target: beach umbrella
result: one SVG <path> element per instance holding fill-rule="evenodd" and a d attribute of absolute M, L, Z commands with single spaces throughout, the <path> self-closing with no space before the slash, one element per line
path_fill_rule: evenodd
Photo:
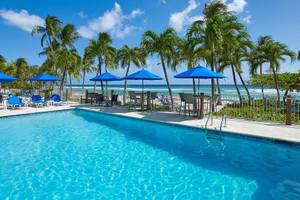
<path fill-rule="evenodd" d="M 90 79 L 90 81 L 105 81 L 106 83 L 106 96 L 107 94 L 107 82 L 112 81 L 122 81 L 123 79 L 112 74 L 108 72 L 107 72 L 105 73 L 104 73 L 95 77 Z"/>
<path fill-rule="evenodd" d="M 199 95 L 200 85 L 200 79 L 221 79 L 226 78 L 224 75 L 213 71 L 205 67 L 199 65 L 199 66 L 193 68 L 178 74 L 174 76 L 175 78 L 188 79 L 198 79 L 198 93 Z"/>
<path fill-rule="evenodd" d="M 30 78 L 27 80 L 31 81 L 35 81 L 46 82 L 53 82 L 60 81 L 61 79 L 50 74 L 48 74 L 44 73 L 46 74 L 41 74 Z"/>
<path fill-rule="evenodd" d="M 50 82 L 54 83 L 53 82 L 61 81 L 61 79 L 51 74 L 43 73 L 45 74 L 42 74 L 32 77 L 26 80 L 33 82 L 45 82 L 45 83 L 47 82 L 52 83 Z M 49 86 L 51 89 L 51 84 Z M 44 87 L 47 88 L 47 86 Z M 40 93 L 40 88 L 39 91 Z"/>
<path fill-rule="evenodd" d="M 143 108 L 143 103 L 144 87 L 144 80 L 162 80 L 162 78 L 148 71 L 143 68 L 141 70 L 129 75 L 123 79 L 130 80 L 141 80 L 142 82 L 142 106 Z"/>
<path fill-rule="evenodd" d="M 9 75 L 2 73 L 0 73 L 0 83 L 7 83 L 19 80 L 19 79 Z"/>

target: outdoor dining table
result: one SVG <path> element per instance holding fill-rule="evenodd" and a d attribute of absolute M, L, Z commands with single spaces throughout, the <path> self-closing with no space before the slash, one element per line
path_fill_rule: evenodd
<path fill-rule="evenodd" d="M 210 99 L 211 97 L 207 95 L 204 95 L 204 93 L 200 93 L 200 94 L 193 95 L 193 96 L 197 101 L 197 117 L 201 119 L 204 117 L 204 100 L 206 99 Z"/>
<path fill-rule="evenodd" d="M 144 100 L 146 99 L 147 105 L 146 103 L 147 107 L 147 111 L 149 109 L 150 103 L 150 91 L 144 91 L 146 92 L 141 93 L 143 92 L 135 92 L 135 95 L 140 98 L 141 102 L 141 110 L 144 111 Z M 146 95 L 146 98 L 145 97 Z"/>

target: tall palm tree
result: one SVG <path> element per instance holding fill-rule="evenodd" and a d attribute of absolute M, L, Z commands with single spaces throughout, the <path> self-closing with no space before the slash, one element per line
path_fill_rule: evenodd
<path fill-rule="evenodd" d="M 140 48 L 134 47 L 136 48 L 130 48 L 126 45 L 125 45 L 118 51 L 117 55 L 117 59 L 120 63 L 121 67 L 124 69 L 126 68 L 125 77 L 128 76 L 131 64 L 132 62 L 135 66 L 140 67 L 146 64 L 146 55 L 144 50 Z M 123 103 L 125 106 L 126 102 L 127 82 L 127 81 L 125 78 L 124 84 Z"/>
<path fill-rule="evenodd" d="M 220 58 L 223 41 L 224 33 L 223 34 L 224 29 L 225 19 L 226 17 L 230 16 L 230 12 L 228 12 L 227 7 L 224 3 L 218 0 L 213 0 L 210 4 L 206 4 L 203 12 L 204 19 L 196 21 L 192 24 L 188 31 L 188 37 L 198 39 L 199 43 L 202 47 L 205 56 L 205 60 L 208 65 L 210 65 L 212 71 L 221 71 L 218 68 L 220 64 Z M 212 78 L 211 83 L 212 86 L 211 91 L 212 96 L 216 95 L 215 94 L 215 82 Z M 214 111 L 214 106 L 211 110 Z M 220 90 L 218 86 L 219 93 Z"/>
<path fill-rule="evenodd" d="M 81 65 L 82 75 L 82 93 L 84 89 L 85 80 L 86 76 L 87 73 L 92 72 L 97 70 L 96 66 L 95 68 L 94 65 L 94 61 L 92 57 L 88 54 L 87 49 L 88 48 L 85 48 L 83 57 Z"/>
<path fill-rule="evenodd" d="M 171 101 L 171 108 L 173 111 L 174 105 L 174 104 L 172 92 L 167 72 L 167 67 L 171 67 L 172 70 L 175 70 L 176 66 L 174 59 L 179 42 L 179 38 L 176 33 L 174 29 L 170 28 L 169 28 L 159 34 L 154 33 L 156 32 L 150 31 L 146 31 L 143 35 L 141 46 L 146 50 L 148 54 L 152 55 L 155 54 L 159 55 L 164 74 L 164 75 L 168 89 L 169 94 Z"/>
<path fill-rule="evenodd" d="M 116 62 L 115 63 L 116 53 L 116 49 L 112 47 L 112 40 L 111 36 L 108 33 L 104 32 L 100 32 L 98 36 L 97 40 L 91 40 L 87 48 L 87 52 L 91 57 L 95 58 L 97 57 L 98 62 L 98 66 L 97 75 L 102 74 L 102 65 L 105 64 L 105 71 L 107 71 L 107 68 L 110 68 L 115 66 Z M 101 80 L 101 88 L 103 94 L 104 92 L 103 83 Z M 94 89 L 95 90 L 96 83 L 95 82 Z"/>
<path fill-rule="evenodd" d="M 62 22 L 55 16 L 48 15 L 45 19 L 45 23 L 44 26 L 34 26 L 33 30 L 32 31 L 32 35 L 38 34 L 42 34 L 41 42 L 41 46 L 44 47 L 49 47 L 52 51 L 52 43 L 55 39 L 61 28 L 61 26 Z"/>
<path fill-rule="evenodd" d="M 4 56 L 0 54 L 0 72 L 3 72 L 5 70 L 6 66 L 6 60 Z"/>
<path fill-rule="evenodd" d="M 60 53 L 60 51 L 68 51 L 63 53 L 68 53 L 69 50 L 69 56 L 75 56 L 74 43 L 79 37 L 79 34 L 76 29 L 74 25 L 70 24 L 66 24 L 66 26 L 65 24 L 59 33 L 58 32 L 58 37 L 60 44 L 61 49 L 57 51 Z M 68 61 L 68 57 L 66 57 L 62 60 L 64 60 L 64 64 L 63 64 L 61 69 L 62 71 L 62 77 L 60 90 L 62 91 L 64 87 L 65 80 L 67 73 Z M 79 67 L 81 66 L 77 66 L 77 68 Z"/>
<path fill-rule="evenodd" d="M 292 63 L 296 57 L 296 54 L 292 51 L 285 45 L 279 42 L 277 42 L 272 39 L 270 39 L 262 48 L 263 53 L 265 57 L 269 64 L 270 71 L 272 72 L 274 80 L 276 92 L 277 94 L 277 103 L 279 107 L 280 99 L 280 95 L 278 83 L 278 78 L 277 73 L 280 69 L 280 63 L 285 61 L 287 57 L 291 59 Z"/>

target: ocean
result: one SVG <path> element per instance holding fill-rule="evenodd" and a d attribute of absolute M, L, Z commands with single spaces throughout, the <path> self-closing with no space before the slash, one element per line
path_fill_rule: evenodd
<path fill-rule="evenodd" d="M 148 84 L 144 86 L 144 91 L 156 92 L 161 95 L 168 95 L 168 90 L 166 84 Z M 228 97 L 237 96 L 237 94 L 235 86 L 231 84 L 232 85 L 220 85 L 221 91 L 221 95 L 224 97 Z M 174 94 L 183 93 L 192 93 L 192 85 L 185 85 L 180 84 L 176 85 L 171 85 L 172 91 Z M 82 91 L 82 85 L 73 85 L 72 88 L 73 94 L 83 94 L 86 89 L 91 92 L 94 91 L 94 85 L 85 85 Z M 261 98 L 261 88 L 257 86 L 251 86 L 249 85 L 247 86 L 252 97 L 257 98 Z M 124 86 L 123 84 L 108 84 L 108 90 L 114 90 L 114 92 L 119 94 L 123 94 Z M 266 87 L 265 86 L 264 91 L 266 97 L 276 97 L 276 90 L 272 88 Z M 211 94 L 211 85 L 205 85 L 201 84 L 200 87 L 200 92 L 209 95 Z M 141 91 L 142 89 L 141 85 L 135 84 L 129 84 L 127 88 L 128 91 Z M 242 85 L 238 85 L 239 88 L 242 95 L 245 96 L 246 92 Z M 300 97 L 300 92 L 290 92 L 290 95 Z M 96 86 L 96 92 L 100 92 L 101 88 L 100 84 Z M 70 89 L 70 85 L 67 85 L 66 88 Z M 285 91 L 281 91 L 281 95 L 283 95 Z"/>

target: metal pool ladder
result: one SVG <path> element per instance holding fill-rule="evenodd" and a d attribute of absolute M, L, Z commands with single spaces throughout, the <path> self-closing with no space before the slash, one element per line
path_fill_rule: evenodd
<path fill-rule="evenodd" d="M 220 129 L 220 130 L 213 133 L 208 131 L 207 126 L 208 128 L 209 119 L 211 122 L 210 126 L 213 126 L 213 116 L 211 112 L 210 112 L 206 121 L 205 126 L 205 135 L 207 140 L 212 139 L 223 140 L 221 129 L 221 128 Z M 222 128 L 223 124 L 224 121 L 226 125 L 226 119 L 223 115 L 221 123 L 220 128 L 221 126 Z M 214 128 L 217 129 L 217 127 Z"/>

